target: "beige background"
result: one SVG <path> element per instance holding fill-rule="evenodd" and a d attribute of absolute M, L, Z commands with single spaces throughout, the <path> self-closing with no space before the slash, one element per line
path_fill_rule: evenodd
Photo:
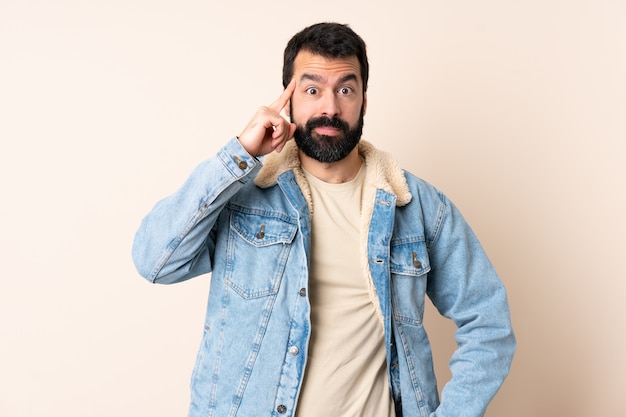
<path fill-rule="evenodd" d="M 438 186 L 457 203 L 477 232 L 508 287 L 519 347 L 511 374 L 486 416 L 491 417 L 625 417 L 626 281 L 626 3 L 620 0 L 476 1 L 298 1 L 102 0 L 0 0 L 0 191 L 2 198 L 0 229 L 0 416 L 139 416 L 186 416 L 189 377 L 200 338 L 209 277 L 170 287 L 150 285 L 137 275 L 129 257 L 132 237 L 141 218 L 157 199 L 173 191 L 196 165 L 242 129 L 257 107 L 279 96 L 283 47 L 294 32 L 321 19 L 349 23 L 368 43 L 372 71 L 364 136 L 394 154 L 403 166 Z M 447 359 L 454 346 L 450 324 L 427 311 L 441 383 L 448 378 Z"/>

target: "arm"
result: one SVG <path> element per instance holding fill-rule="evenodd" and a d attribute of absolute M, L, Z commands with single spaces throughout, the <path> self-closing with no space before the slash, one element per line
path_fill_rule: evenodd
<path fill-rule="evenodd" d="M 269 106 L 260 108 L 241 134 L 238 140 L 233 138 L 212 158 L 199 165 L 176 193 L 158 202 L 143 220 L 134 240 L 132 253 L 134 262 L 140 274 L 152 282 L 171 283 L 182 281 L 212 270 L 211 261 L 215 242 L 212 230 L 221 211 L 228 201 L 254 177 L 261 165 L 257 158 L 274 150 L 280 151 L 293 134 L 295 127 L 279 114 L 289 101 L 296 84 L 292 81 L 277 100 Z"/>
<path fill-rule="evenodd" d="M 172 283 L 182 281 L 204 273 L 210 272 L 212 268 L 211 262 L 214 240 L 211 235 L 211 231 L 222 209 L 229 199 L 245 186 L 258 170 L 261 164 L 257 159 L 248 154 L 236 139 L 232 139 L 212 158 L 200 164 L 192 173 L 180 189 L 170 196 L 158 202 L 151 211 L 143 220 L 135 236 L 132 254 L 138 272 L 152 283 Z"/>
<path fill-rule="evenodd" d="M 431 241 L 429 252 L 431 267 L 428 284 L 428 294 L 441 315 L 453 320 L 458 328 L 455 337 L 458 347 L 452 356 L 450 363 L 453 378 L 443 387 L 441 404 L 431 417 L 455 416 L 478 417 L 483 415 L 488 405 L 500 387 L 509 371 L 516 344 L 511 324 L 506 292 L 503 285 L 473 232 L 454 205 L 440 194 L 440 215 L 432 217 L 439 220 L 430 230 Z"/>

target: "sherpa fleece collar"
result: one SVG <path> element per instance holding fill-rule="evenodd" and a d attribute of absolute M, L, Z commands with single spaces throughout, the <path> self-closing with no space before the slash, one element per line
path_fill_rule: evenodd
<path fill-rule="evenodd" d="M 412 198 L 403 171 L 391 157 L 388 153 L 378 150 L 369 142 L 361 140 L 358 146 L 359 153 L 365 162 L 367 170 L 366 184 L 391 193 L 396 196 L 396 206 L 403 206 L 409 203 Z M 306 184 L 300 163 L 297 146 L 292 139 L 284 147 L 281 153 L 274 152 L 264 157 L 263 166 L 254 181 L 256 185 L 262 188 L 267 188 L 276 184 L 279 175 L 289 170 L 293 170 L 299 184 Z"/>

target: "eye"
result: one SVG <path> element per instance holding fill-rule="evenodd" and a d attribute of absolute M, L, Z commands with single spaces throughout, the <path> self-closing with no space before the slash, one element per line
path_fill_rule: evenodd
<path fill-rule="evenodd" d="M 345 86 L 343 87 L 342 87 L 338 90 L 339 94 L 344 95 L 350 95 L 354 91 L 351 87 Z"/>
<path fill-rule="evenodd" d="M 310 87 L 305 90 L 305 92 L 309 95 L 314 95 L 318 94 L 319 90 L 315 87 Z"/>

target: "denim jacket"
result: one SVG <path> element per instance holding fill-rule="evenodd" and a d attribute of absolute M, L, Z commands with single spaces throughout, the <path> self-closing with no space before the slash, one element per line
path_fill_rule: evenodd
<path fill-rule="evenodd" d="M 309 189 L 300 167 L 295 144 L 291 140 L 280 154 L 273 153 L 262 159 L 251 157 L 234 137 L 212 158 L 200 164 L 176 193 L 158 202 L 142 222 L 133 244 L 133 258 L 139 272 L 151 282 L 169 284 L 212 272 L 203 337 L 192 375 L 190 417 L 294 416 L 305 370 L 310 330 L 308 291 L 308 276 L 312 207 Z M 363 140 L 358 149 L 367 166 L 363 196 L 361 246 L 363 269 L 370 277 L 370 288 L 386 342 L 388 376 L 398 417 L 481 417 L 508 373 L 515 347 L 505 289 L 469 226 L 452 203 L 432 186 L 397 167 L 390 157 Z M 427 295 L 442 315 L 453 320 L 458 327 L 455 336 L 458 347 L 449 361 L 453 377 L 444 387 L 440 401 L 435 378 L 430 345 L 423 324 L 424 303 Z"/>

